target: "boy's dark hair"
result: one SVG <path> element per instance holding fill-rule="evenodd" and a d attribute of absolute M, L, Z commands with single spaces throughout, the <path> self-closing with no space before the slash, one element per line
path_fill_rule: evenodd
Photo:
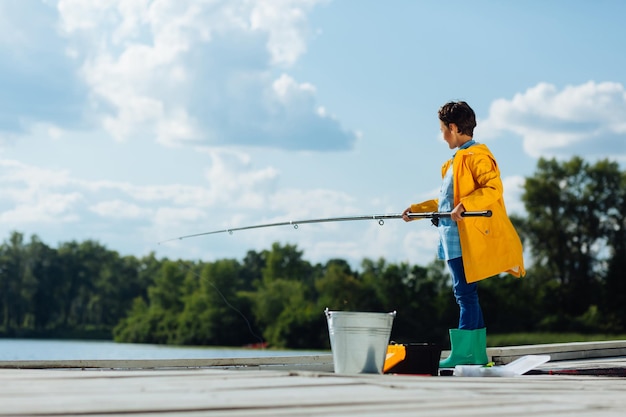
<path fill-rule="evenodd" d="M 456 102 L 448 102 L 441 107 L 438 112 L 439 119 L 449 128 L 450 123 L 454 123 L 458 127 L 459 133 L 468 135 L 468 136 L 473 137 L 473 131 L 476 126 L 476 118 L 473 110 L 465 101 L 460 101 Z"/>

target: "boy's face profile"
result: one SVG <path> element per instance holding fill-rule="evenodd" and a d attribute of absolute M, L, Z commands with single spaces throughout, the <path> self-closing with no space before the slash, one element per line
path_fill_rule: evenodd
<path fill-rule="evenodd" d="M 440 119 L 440 128 L 444 141 L 448 143 L 450 149 L 454 149 L 462 145 L 459 140 L 458 129 L 454 123 L 452 123 L 448 126 L 442 121 Z"/>
<path fill-rule="evenodd" d="M 447 125 L 442 121 L 440 119 L 440 129 L 442 133 L 443 138 L 448 144 L 450 149 L 458 148 L 467 142 L 472 139 L 472 136 L 461 133 L 459 131 L 458 125 L 454 123 L 450 123 Z"/>

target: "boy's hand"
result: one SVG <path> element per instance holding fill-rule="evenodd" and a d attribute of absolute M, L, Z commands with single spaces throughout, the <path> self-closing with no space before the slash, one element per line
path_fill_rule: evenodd
<path fill-rule="evenodd" d="M 411 212 L 411 207 L 409 207 L 403 211 L 402 215 L 402 219 L 406 222 L 408 222 L 413 220 L 415 219 L 410 218 L 407 214 Z"/>
<path fill-rule="evenodd" d="M 460 203 L 450 212 L 451 214 L 451 219 L 456 222 L 463 220 L 462 214 L 466 211 L 462 203 Z"/>

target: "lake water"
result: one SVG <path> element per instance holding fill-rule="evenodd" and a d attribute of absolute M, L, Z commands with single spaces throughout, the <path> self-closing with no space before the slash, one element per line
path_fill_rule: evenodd
<path fill-rule="evenodd" d="M 23 339 L 0 339 L 0 361 L 25 360 L 29 361 L 46 360 L 102 360 L 147 359 L 195 359 L 264 357 L 275 356 L 298 356 L 322 354 L 328 354 L 331 352 L 321 351 L 287 350 L 232 348 L 214 347 L 186 347 L 143 344 L 117 343 L 110 341 L 59 340 Z"/>

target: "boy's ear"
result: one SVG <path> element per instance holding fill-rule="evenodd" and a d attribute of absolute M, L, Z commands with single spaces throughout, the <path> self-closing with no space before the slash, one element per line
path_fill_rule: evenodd
<path fill-rule="evenodd" d="M 449 129 L 452 133 L 457 133 L 458 135 L 458 126 L 454 123 L 450 123 L 448 127 Z"/>

